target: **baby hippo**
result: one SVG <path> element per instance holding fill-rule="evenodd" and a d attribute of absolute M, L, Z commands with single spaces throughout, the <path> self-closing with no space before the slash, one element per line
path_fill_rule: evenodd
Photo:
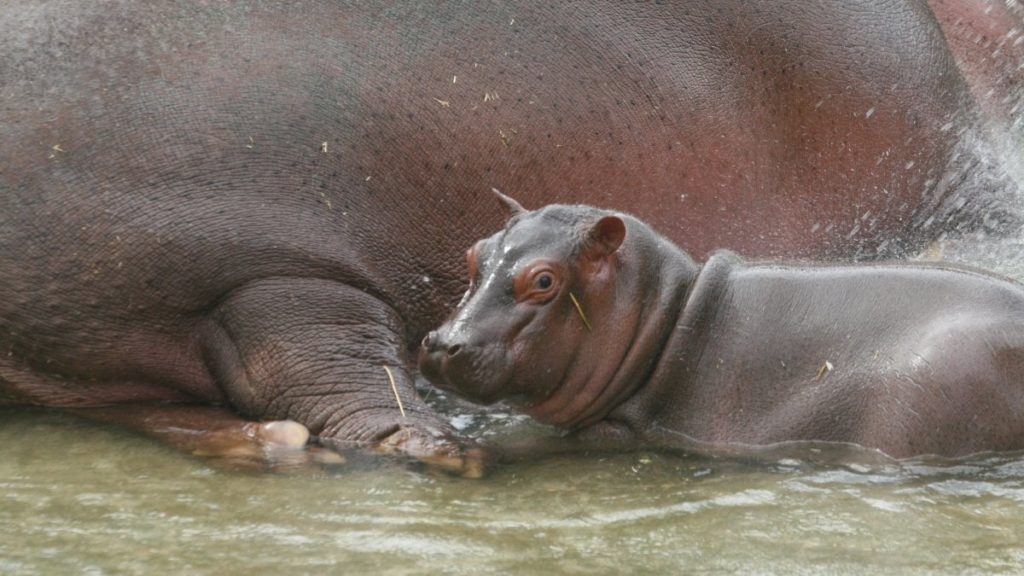
<path fill-rule="evenodd" d="M 541 421 L 568 429 L 631 438 L 634 443 L 660 444 L 672 436 L 700 446 L 761 449 L 792 442 L 839 443 L 864 447 L 898 458 L 928 454 L 955 457 L 979 452 L 1024 449 L 1024 286 L 966 267 L 923 264 L 822 265 L 748 264 L 729 252 L 716 252 L 702 266 L 635 217 L 584 206 L 552 205 L 536 211 L 519 210 L 502 231 L 476 244 L 468 253 L 470 288 L 451 318 L 422 341 L 421 372 L 436 385 L 482 403 L 504 400 Z"/>

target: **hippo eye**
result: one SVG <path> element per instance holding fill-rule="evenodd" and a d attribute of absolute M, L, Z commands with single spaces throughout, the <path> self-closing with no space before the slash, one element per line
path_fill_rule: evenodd
<path fill-rule="evenodd" d="M 557 296 L 561 285 L 563 273 L 559 263 L 546 259 L 533 262 L 527 265 L 514 279 L 512 290 L 517 302 L 524 302 L 532 304 L 543 304 L 549 302 Z"/>
<path fill-rule="evenodd" d="M 535 304 L 545 304 L 557 296 L 560 279 L 559 270 L 548 261 L 541 261 L 525 268 L 515 279 L 513 289 L 516 301 Z"/>

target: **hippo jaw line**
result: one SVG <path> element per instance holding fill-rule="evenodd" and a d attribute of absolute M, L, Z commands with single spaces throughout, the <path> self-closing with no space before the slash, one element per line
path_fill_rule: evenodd
<path fill-rule="evenodd" d="M 572 360 L 558 380 L 557 384 L 539 401 L 520 408 L 524 413 L 541 422 L 567 429 L 578 429 L 587 427 L 604 419 L 636 391 L 643 381 L 646 374 L 637 372 L 637 364 L 628 360 L 628 350 L 619 349 L 608 355 L 600 362 L 588 365 Z M 635 338 L 642 338 L 642 326 L 625 323 L 621 326 Z M 590 357 L 594 352 L 583 352 L 583 357 Z"/>
<path fill-rule="evenodd" d="M 602 419 L 614 408 L 615 404 L 600 402 L 604 392 L 613 385 L 612 379 L 600 380 L 589 378 L 575 378 L 570 374 L 567 378 L 560 382 L 548 396 L 538 402 L 521 406 L 519 409 L 524 413 L 543 423 L 567 429 L 587 426 Z M 578 409 L 572 400 L 584 396 L 592 398 L 582 410 Z"/>

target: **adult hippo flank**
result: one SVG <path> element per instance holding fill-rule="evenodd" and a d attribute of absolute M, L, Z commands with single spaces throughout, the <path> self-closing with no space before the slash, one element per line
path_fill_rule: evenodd
<path fill-rule="evenodd" d="M 468 254 L 471 287 L 453 318 L 424 339 L 419 367 L 434 384 L 486 403 L 505 398 L 543 422 L 571 429 L 595 429 L 594 436 L 647 443 L 734 448 L 813 442 L 863 446 L 896 458 L 928 454 L 957 457 L 982 451 L 1024 449 L 1024 286 L 973 270 L 924 264 L 805 266 L 746 264 L 730 252 L 716 252 L 700 267 L 688 255 L 634 217 L 583 206 L 555 205 L 513 217 L 503 231 L 477 243 Z"/>
<path fill-rule="evenodd" d="M 456 261 L 466 246 L 506 218 L 488 192 L 495 185 L 530 203 L 587 202 L 631 210 L 698 254 L 723 246 L 754 255 L 871 257 L 919 245 L 978 209 L 986 195 L 982 165 L 962 144 L 978 114 L 928 8 L 919 2 L 820 1 L 809 11 L 801 2 L 711 0 L 669 4 L 509 2 L 454 3 L 282 2 L 97 2 L 12 0 L 0 12 L 0 395 L 6 404 L 109 408 L 91 412 L 151 431 L 220 428 L 253 432 L 247 421 L 295 420 L 330 446 L 377 446 L 460 470 L 471 466 L 466 444 L 416 396 L 407 360 L 426 331 L 443 319 L 466 286 Z"/>

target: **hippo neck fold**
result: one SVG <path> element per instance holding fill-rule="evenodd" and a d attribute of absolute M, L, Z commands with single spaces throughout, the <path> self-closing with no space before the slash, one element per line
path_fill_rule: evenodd
<path fill-rule="evenodd" d="M 623 423 L 636 434 L 656 424 L 658 413 L 668 397 L 678 393 L 678 389 L 688 387 L 692 372 L 687 368 L 694 366 L 702 353 L 704 328 L 712 321 L 726 292 L 728 277 L 740 260 L 735 254 L 723 250 L 713 253 L 690 281 L 680 287 L 681 294 L 677 311 L 664 319 L 668 328 L 650 356 L 648 369 L 639 383 L 634 386 L 633 391 L 640 391 L 626 399 L 609 414 L 609 419 Z"/>

